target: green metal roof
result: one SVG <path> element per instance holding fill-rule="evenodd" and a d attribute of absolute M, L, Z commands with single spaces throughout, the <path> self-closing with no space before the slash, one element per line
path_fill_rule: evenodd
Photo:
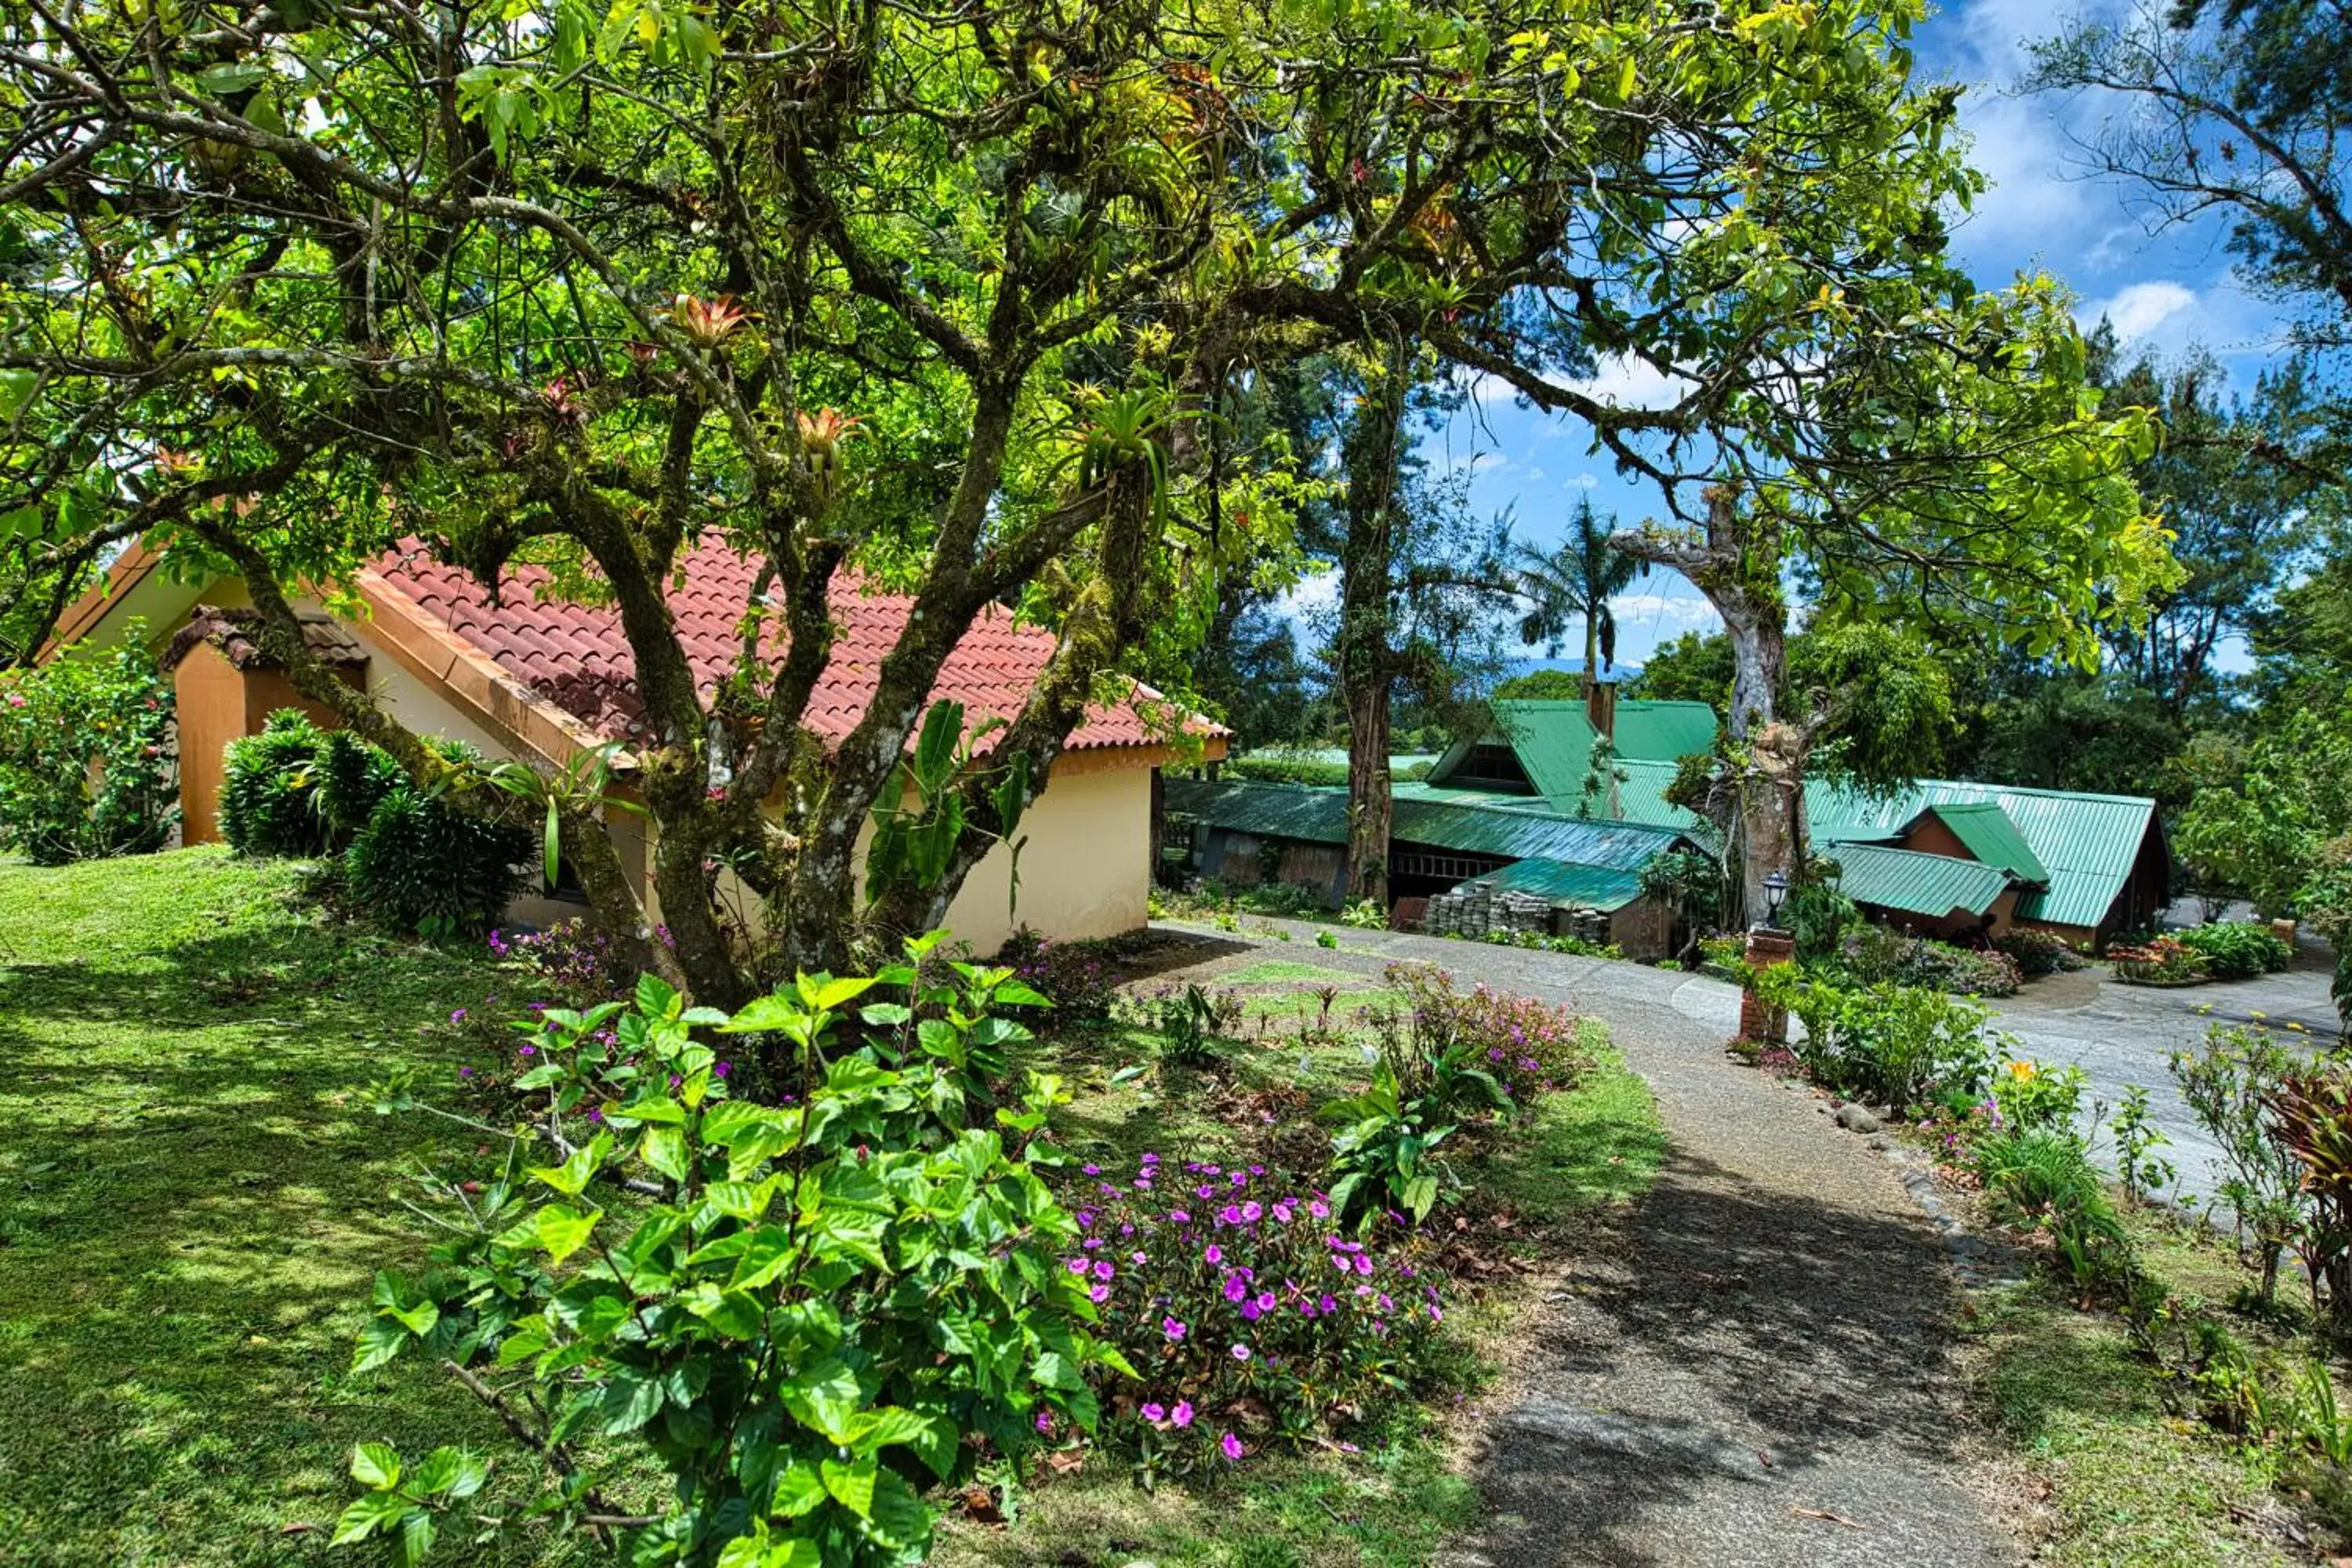
<path fill-rule="evenodd" d="M 1993 801 L 1943 802 L 1931 805 L 1923 816 L 1932 814 L 1947 825 L 1977 860 L 2006 869 L 2022 882 L 2047 884 L 2048 873 L 2000 805 Z"/>
<path fill-rule="evenodd" d="M 1839 889 L 1858 903 L 1938 918 L 1958 911 L 1981 917 L 2011 883 L 2008 872 L 1984 862 L 1861 843 L 1843 843 L 1830 851 L 1842 868 Z"/>
<path fill-rule="evenodd" d="M 1632 873 L 1684 841 L 1685 836 L 1675 829 L 1619 821 L 1568 817 L 1538 810 L 1420 798 L 1399 792 L 1392 802 L 1391 838 L 1415 844 L 1515 859 L 1540 858 Z M 1265 784 L 1168 779 L 1164 785 L 1165 806 L 1223 828 L 1335 845 L 1346 841 L 1348 797 L 1345 790 Z"/>
<path fill-rule="evenodd" d="M 1611 913 L 1639 898 L 1641 890 L 1638 875 L 1612 868 L 1578 865 L 1544 858 L 1523 859 L 1474 879 L 1476 885 L 1532 894 L 1550 900 L 1557 908 L 1592 909 Z"/>
<path fill-rule="evenodd" d="M 1509 746 L 1532 784 L 1555 811 L 1566 815 L 1607 815 L 1607 781 L 1592 774 L 1591 761 L 1597 735 L 1581 700 L 1503 700 L 1491 704 L 1497 729 L 1488 739 Z M 1703 702 L 1626 700 L 1618 703 L 1615 712 L 1614 757 L 1672 763 L 1682 756 L 1711 751 L 1717 729 L 1715 711 Z M 1468 749 L 1457 744 L 1431 772 L 1432 779 L 1444 781 Z"/>
<path fill-rule="evenodd" d="M 2023 920 L 2094 928 L 2103 921 L 2128 879 L 2148 832 L 2154 830 L 2154 801 L 2142 797 L 2088 794 L 1927 779 L 1886 798 L 1874 798 L 1813 783 L 1805 790 L 1809 824 L 1813 838 L 1823 846 L 1891 838 L 1929 805 L 1997 804 L 2048 876 L 2048 889 L 2023 893 L 2017 911 Z"/>

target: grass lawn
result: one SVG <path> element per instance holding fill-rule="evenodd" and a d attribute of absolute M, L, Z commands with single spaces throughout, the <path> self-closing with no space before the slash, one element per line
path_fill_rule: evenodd
<path fill-rule="evenodd" d="M 354 1379 L 346 1372 L 375 1268 L 421 1265 L 427 1237 L 391 1194 L 404 1170 L 475 1157 L 474 1137 L 423 1117 L 377 1118 L 367 1088 L 394 1069 L 414 1070 L 428 1093 L 490 1047 L 450 1015 L 514 984 L 480 952 L 396 941 L 310 913 L 295 896 L 299 872 L 201 849 L 53 870 L 0 864 L 0 1567 L 341 1562 L 325 1530 L 352 1495 L 345 1471 L 354 1444 L 382 1437 L 412 1453 L 451 1440 L 504 1453 L 489 1417 L 434 1368 L 408 1361 Z M 1364 1452 L 1268 1455 L 1203 1489 L 1140 1493 L 1113 1464 L 1024 1491 L 1014 1529 L 950 1526 L 939 1556 L 950 1563 L 1122 1563 L 1142 1554 L 1166 1565 L 1417 1564 L 1476 1507 L 1472 1490 L 1449 1466 L 1451 1398 L 1396 1405 L 1355 1435 Z M 1362 1078 L 1360 1040 L 1285 1041 L 1279 1031 L 1225 1044 L 1211 1066 L 1159 1065 L 1151 1034 L 1116 1028 L 1039 1041 L 1033 1058 L 1065 1074 L 1077 1098 L 1057 1123 L 1066 1148 L 1130 1160 L 1146 1147 L 1205 1155 L 1268 1130 L 1314 1159 L 1328 1150 L 1312 1107 Z M 1646 1093 L 1601 1045 L 1600 1066 L 1495 1142 L 1475 1179 L 1516 1220 L 1498 1246 L 1537 1255 L 1571 1243 L 1578 1216 L 1640 1192 L 1664 1149 Z M 1509 1283 L 1454 1301 L 1451 1386 L 1472 1383 L 1514 1304 Z M 1367 985 L 1361 975 L 1272 961 L 1233 979 L 1277 1025 L 1319 985 Z M 450 1531 L 438 1560 L 499 1565 L 588 1555 L 530 1535 L 472 1546 Z"/>
<path fill-rule="evenodd" d="M 344 1374 L 374 1268 L 421 1261 L 425 1244 L 385 1194 L 421 1129 L 378 1120 L 362 1093 L 370 1080 L 404 1063 L 437 1083 L 465 1053 L 447 1014 L 491 986 L 486 962 L 315 920 L 289 904 L 290 867 L 242 865 L 209 848 L 48 870 L 0 865 L 0 1563 L 207 1564 L 327 1560 L 326 1533 L 286 1527 L 331 1521 L 350 1496 L 345 1469 L 354 1442 L 381 1436 L 408 1447 L 490 1436 L 483 1413 L 436 1373 L 411 1365 L 350 1381 Z"/>
<path fill-rule="evenodd" d="M 2157 1368 L 2135 1352 L 2126 1324 L 2112 1311 L 2080 1313 L 2054 1281 L 2035 1279 L 1981 1307 L 1975 1322 L 1977 1377 L 2007 1456 L 2038 1494 L 2039 1562 L 2075 1568 L 2204 1568 L 2210 1564 L 2282 1564 L 2312 1561 L 2284 1536 L 2290 1515 L 2274 1490 L 2275 1475 L 2269 1458 L 2200 1423 L 2170 1415 L 2159 1397 Z M 2143 1264 L 2178 1293 L 2219 1303 L 2244 1277 L 2225 1246 L 2189 1236 L 2174 1226 L 2137 1215 L 2132 1221 Z M 2252 1339 L 2261 1331 L 2240 1321 L 2237 1331 Z"/>

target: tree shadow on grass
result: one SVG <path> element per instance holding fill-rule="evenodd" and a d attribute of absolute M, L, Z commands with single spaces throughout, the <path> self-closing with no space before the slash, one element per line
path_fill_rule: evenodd
<path fill-rule="evenodd" d="M 1956 1459 L 1957 1431 L 1941 1387 L 1957 1373 L 1946 1316 L 1954 1302 L 1940 1244 L 1927 1227 L 1756 1184 L 1678 1148 L 1623 1225 L 1616 1256 L 1579 1268 L 1573 1303 L 1544 1329 L 1529 1356 L 1530 1391 L 1490 1432 L 1478 1479 L 1493 1510 L 1473 1562 L 1655 1563 L 1707 1560 L 1706 1542 L 1659 1543 L 1677 1528 L 1752 1517 L 1757 1529 L 1789 1537 L 1785 1557 L 1769 1546 L 1740 1561 L 1973 1562 L 1974 1517 L 1964 1494 L 1938 1478 Z M 1864 1492 L 1891 1488 L 1890 1519 L 1790 1536 L 1789 1510 L 1805 1491 Z M 1949 1514 L 1943 1544 L 1889 1538 L 1879 1527 Z"/>

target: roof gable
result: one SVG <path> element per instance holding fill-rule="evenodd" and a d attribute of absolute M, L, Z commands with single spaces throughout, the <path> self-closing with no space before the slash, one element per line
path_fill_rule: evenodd
<path fill-rule="evenodd" d="M 2049 873 L 1997 800 L 1971 802 L 1948 801 L 1931 804 L 1920 816 L 1933 816 L 1944 824 L 1977 860 L 2003 868 L 2022 882 L 2047 885 Z M 1915 817 L 1906 833 L 1920 819 Z"/>
<path fill-rule="evenodd" d="M 1936 918 L 1961 912 L 1981 917 L 2011 885 L 2010 876 L 2000 868 L 1979 861 L 1858 842 L 1839 845 L 1833 854 L 1840 866 L 1839 889 L 1858 903 Z"/>

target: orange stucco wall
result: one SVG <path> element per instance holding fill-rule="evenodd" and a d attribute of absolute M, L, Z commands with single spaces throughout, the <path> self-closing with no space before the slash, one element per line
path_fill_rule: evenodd
<path fill-rule="evenodd" d="M 215 647 L 202 643 L 182 661 L 173 675 L 178 731 L 183 843 L 192 845 L 216 841 L 220 836 L 217 818 L 226 747 L 236 739 L 259 731 L 270 713 L 288 708 L 300 709 L 323 727 L 335 727 L 335 721 L 324 708 L 301 697 L 280 672 L 269 670 L 237 671 Z M 343 679 L 362 685 L 364 677 L 359 670 L 347 670 Z"/>

